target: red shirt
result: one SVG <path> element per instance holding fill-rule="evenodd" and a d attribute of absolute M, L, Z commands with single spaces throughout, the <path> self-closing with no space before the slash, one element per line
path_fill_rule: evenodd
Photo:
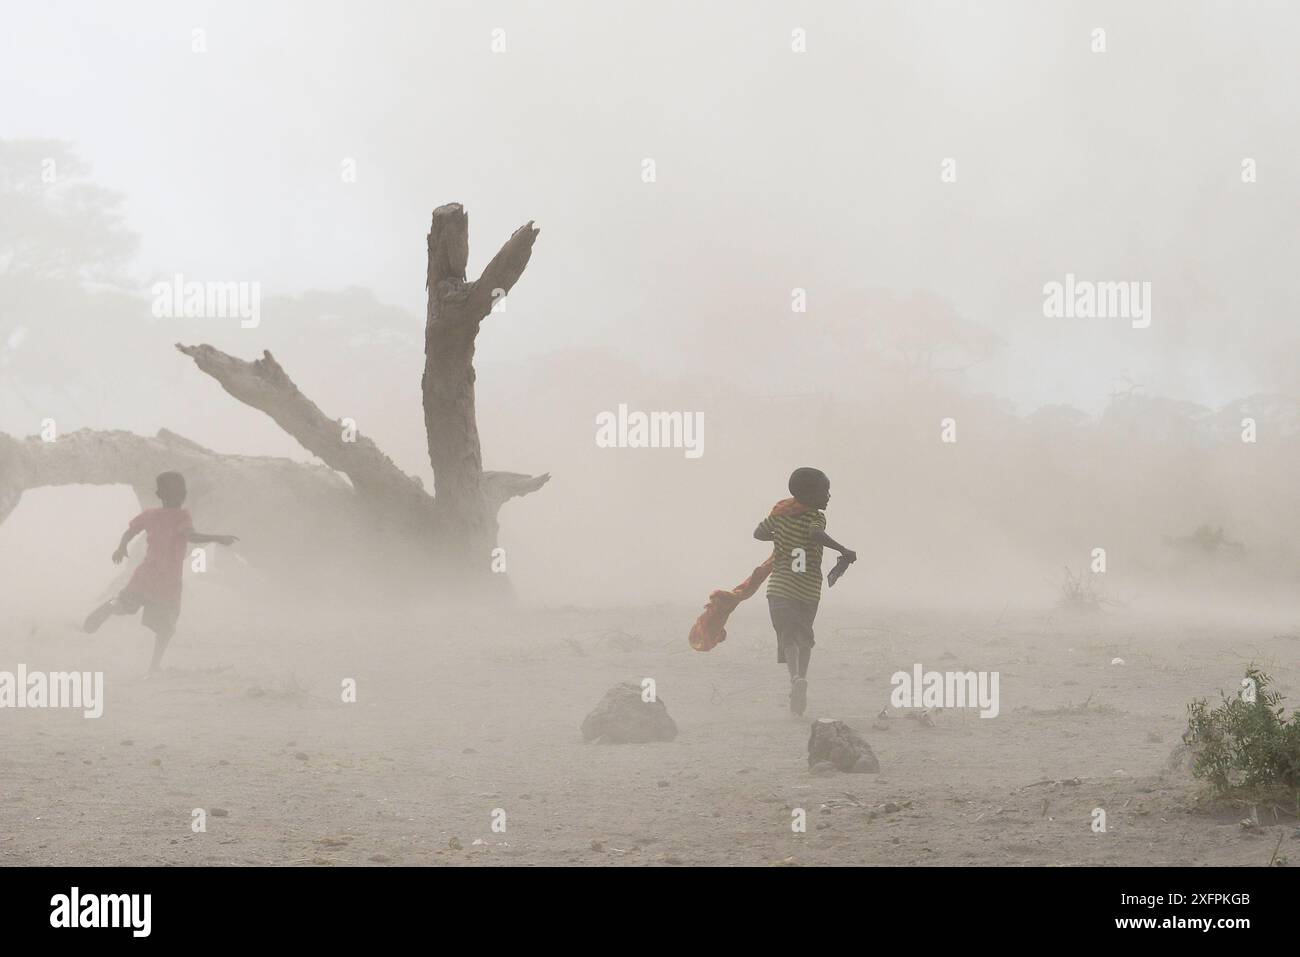
<path fill-rule="evenodd" d="M 147 536 L 147 551 L 143 561 L 133 574 L 126 588 L 146 601 L 162 604 L 180 604 L 183 565 L 188 549 L 187 533 L 193 529 L 191 517 L 186 509 L 165 507 L 145 510 L 128 524 L 132 532 L 145 531 Z"/>

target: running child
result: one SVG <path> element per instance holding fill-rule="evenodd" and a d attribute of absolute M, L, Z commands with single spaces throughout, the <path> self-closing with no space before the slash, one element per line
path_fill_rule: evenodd
<path fill-rule="evenodd" d="M 161 508 L 147 509 L 131 520 L 111 559 L 118 565 L 127 557 L 127 546 L 136 535 L 145 531 L 147 538 L 147 550 L 144 559 L 120 594 L 97 608 L 89 615 L 84 624 L 85 632 L 94 633 L 111 615 L 131 615 L 143 608 L 142 624 L 155 633 L 155 645 L 149 671 L 150 676 L 158 673 L 161 660 L 175 629 L 180 612 L 183 564 L 190 544 L 216 543 L 227 547 L 238 540 L 235 536 L 203 534 L 195 531 L 188 511 L 182 508 L 187 492 L 184 476 L 177 472 L 164 472 L 157 477 L 156 493 L 162 504 Z"/>
<path fill-rule="evenodd" d="M 830 499 L 830 481 L 824 473 L 814 468 L 798 468 L 791 474 L 788 487 L 793 498 L 780 501 L 754 531 L 754 539 L 773 542 L 772 568 L 766 588 L 771 620 L 777 636 L 778 662 L 786 664 L 791 681 L 790 708 L 792 714 L 803 715 L 807 702 L 807 674 L 814 642 L 813 622 L 817 613 L 821 592 L 823 547 L 829 547 L 840 553 L 840 559 L 828 580 L 833 584 L 846 567 L 857 559 L 856 553 L 832 539 L 826 532 L 825 510 Z"/>

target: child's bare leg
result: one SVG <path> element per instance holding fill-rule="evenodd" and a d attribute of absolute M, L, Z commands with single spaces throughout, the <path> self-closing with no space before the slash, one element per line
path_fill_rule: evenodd
<path fill-rule="evenodd" d="M 802 650 L 796 641 L 785 644 L 785 657 L 791 680 L 790 705 L 790 712 L 797 716 L 802 716 L 806 707 L 807 683 L 801 672 Z"/>
<path fill-rule="evenodd" d="M 156 633 L 155 645 L 149 670 L 150 675 L 156 673 L 160 670 L 160 663 L 170 640 L 174 633 L 174 628 L 167 628 Z"/>
<path fill-rule="evenodd" d="M 93 633 L 99 629 L 107 618 L 113 615 L 121 615 L 134 613 L 125 608 L 117 597 L 105 602 L 90 613 L 83 625 L 84 632 Z"/>
<path fill-rule="evenodd" d="M 793 642 L 785 643 L 784 650 L 784 655 L 790 677 L 792 681 L 799 676 L 799 671 L 800 651 L 797 645 Z"/>
<path fill-rule="evenodd" d="M 806 678 L 807 676 L 812 650 L 810 646 L 803 646 L 798 649 L 798 676 Z"/>

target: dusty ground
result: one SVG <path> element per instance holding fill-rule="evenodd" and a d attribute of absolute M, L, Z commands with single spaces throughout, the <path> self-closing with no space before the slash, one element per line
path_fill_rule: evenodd
<path fill-rule="evenodd" d="M 690 651 L 685 640 L 693 609 L 536 610 L 499 623 L 418 624 L 411 616 L 323 613 L 320 622 L 212 624 L 201 600 L 191 604 L 161 680 L 140 681 L 149 641 L 136 624 L 113 620 L 93 639 L 75 628 L 83 608 L 52 619 L 7 620 L 0 635 L 0 669 L 104 669 L 107 711 L 99 721 L 57 711 L 0 711 L 0 864 L 458 864 L 1262 865 L 1277 851 L 1300 864 L 1297 823 L 1262 810 L 1260 828 L 1242 828 L 1243 811 L 1196 809 L 1197 783 L 1184 771 L 1166 772 L 1190 699 L 1232 686 L 1252 659 L 1272 672 L 1292 705 L 1300 694 L 1300 635 L 1292 628 L 1151 623 L 1122 610 L 1082 619 L 1011 611 L 978 617 L 822 610 L 807 719 L 790 718 L 760 597 L 737 613 L 728 642 L 706 655 Z M 888 698 L 890 673 L 918 662 L 938 670 L 1000 670 L 1001 715 L 986 721 L 970 713 L 940 712 L 932 728 L 898 717 L 885 732 L 871 727 Z M 681 730 L 676 742 L 650 745 L 585 746 L 577 726 L 610 685 L 651 676 Z M 840 717 L 865 734 L 882 763 L 878 775 L 811 776 L 805 761 L 810 719 Z M 1095 835 L 1089 826 L 1095 806 L 1107 810 L 1109 832 Z M 792 808 L 808 810 L 808 833 L 791 833 Z M 208 810 L 207 833 L 191 833 L 192 809 Z M 358 703 L 341 702 L 342 679 L 357 679 Z M 490 829 L 496 808 L 505 810 L 505 833 Z"/>

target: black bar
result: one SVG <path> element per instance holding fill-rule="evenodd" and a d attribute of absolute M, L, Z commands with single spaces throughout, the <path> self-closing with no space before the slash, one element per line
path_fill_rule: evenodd
<path fill-rule="evenodd" d="M 703 924 L 732 941 L 787 931 L 847 933 L 859 941 L 986 944 L 1046 934 L 1061 947 L 1096 939 L 1168 942 L 1181 947 L 1196 939 L 1228 946 L 1281 939 L 1295 930 L 1295 879 L 1283 869 L 1056 868 L 991 869 L 973 868 L 658 868 L 642 869 L 406 868 L 303 869 L 299 868 L 13 868 L 0 871 L 6 941 L 40 938 L 54 942 L 75 932 L 79 941 L 323 944 L 401 939 L 433 930 L 445 942 L 462 933 L 484 933 L 493 946 L 515 933 L 582 934 L 601 926 L 628 934 L 649 933 L 657 939 Z M 118 906 L 119 927 L 54 927 L 51 922 L 66 921 L 74 886 L 86 920 L 101 912 L 101 895 L 148 895 L 148 934 L 144 936 L 144 898 L 129 912 L 117 897 L 102 914 Z"/>

